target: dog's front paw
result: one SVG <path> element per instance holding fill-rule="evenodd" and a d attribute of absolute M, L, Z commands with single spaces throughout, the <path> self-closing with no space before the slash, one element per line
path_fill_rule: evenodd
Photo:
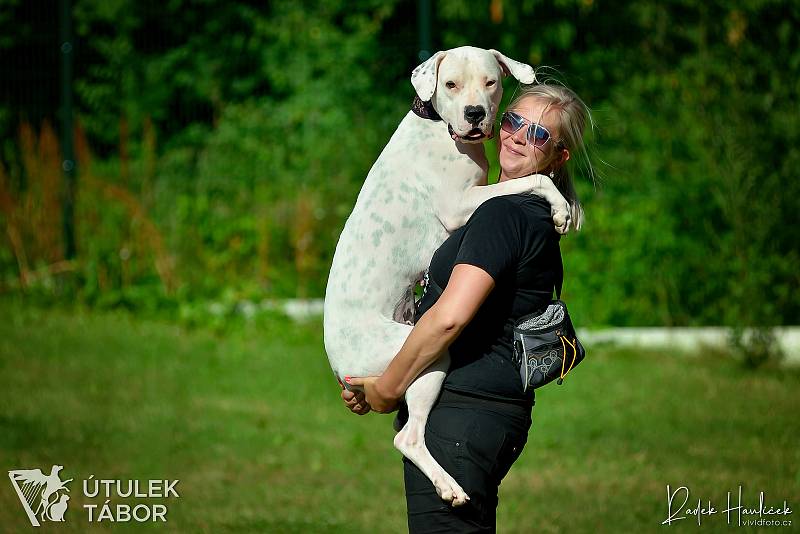
<path fill-rule="evenodd" d="M 437 480 L 433 482 L 437 493 L 443 501 L 450 503 L 454 507 L 465 505 L 469 498 L 465 491 L 451 477 L 446 477 L 450 480 Z"/>
<path fill-rule="evenodd" d="M 551 213 L 557 232 L 561 234 L 568 234 L 572 220 L 571 209 L 568 202 L 551 205 Z"/>
<path fill-rule="evenodd" d="M 454 493 L 454 497 L 452 501 L 452 506 L 456 507 L 461 506 L 467 503 L 470 499 L 469 497 L 459 485 Z"/>

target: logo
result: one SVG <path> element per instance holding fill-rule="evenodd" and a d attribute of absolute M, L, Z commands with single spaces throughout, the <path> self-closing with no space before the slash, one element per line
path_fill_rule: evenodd
<path fill-rule="evenodd" d="M 44 475 L 40 469 L 24 470 L 14 470 L 7 472 L 15 490 L 32 525 L 36 527 L 40 526 L 40 522 L 50 521 L 57 522 L 63 521 L 70 497 L 66 493 L 70 491 L 65 485 L 74 479 L 63 481 L 59 478 L 59 473 L 64 467 L 60 465 L 53 465 L 49 475 Z"/>
<path fill-rule="evenodd" d="M 83 491 L 82 496 L 88 500 L 82 506 L 89 522 L 167 522 L 167 518 L 169 499 L 180 497 L 177 488 L 179 479 L 151 479 L 145 480 L 129 479 L 125 480 L 97 478 L 92 474 L 80 484 Z M 48 476 L 38 469 L 8 471 L 8 475 L 32 526 L 38 527 L 45 522 L 63 522 L 70 498 L 68 484 L 73 478 L 62 481 L 59 475 L 64 466 L 54 464 Z"/>

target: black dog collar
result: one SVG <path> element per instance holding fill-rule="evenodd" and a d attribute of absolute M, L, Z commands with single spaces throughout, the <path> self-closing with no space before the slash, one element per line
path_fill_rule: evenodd
<path fill-rule="evenodd" d="M 418 116 L 422 118 L 437 121 L 443 120 L 434 108 L 430 100 L 428 101 L 422 101 L 418 95 L 415 95 L 411 110 Z"/>

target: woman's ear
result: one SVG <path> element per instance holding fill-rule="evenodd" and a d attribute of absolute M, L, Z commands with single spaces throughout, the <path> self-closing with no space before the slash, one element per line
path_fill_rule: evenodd
<path fill-rule="evenodd" d="M 447 52 L 439 51 L 414 69 L 411 76 L 411 82 L 421 100 L 424 101 L 430 101 L 436 89 L 438 74 L 438 68 Z"/>
<path fill-rule="evenodd" d="M 558 171 L 570 158 L 570 153 L 567 148 L 563 148 L 558 153 L 553 155 L 552 164 L 552 170 Z"/>
<path fill-rule="evenodd" d="M 567 148 L 563 148 L 559 156 L 559 161 L 560 165 L 564 165 L 570 158 L 570 153 L 568 149 Z"/>

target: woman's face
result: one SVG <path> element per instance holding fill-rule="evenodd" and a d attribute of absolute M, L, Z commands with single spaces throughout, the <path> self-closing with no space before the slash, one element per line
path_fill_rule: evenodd
<path fill-rule="evenodd" d="M 540 147 L 534 146 L 533 142 L 528 142 L 527 137 L 529 127 L 527 123 L 512 134 L 501 129 L 499 136 L 500 142 L 499 161 L 501 168 L 500 181 L 526 176 L 538 172 L 548 172 L 561 166 L 565 160 L 563 154 L 567 150 L 559 150 L 555 147 L 560 139 L 559 118 L 558 110 L 549 106 L 544 100 L 533 96 L 525 98 L 512 108 L 508 109 L 523 117 L 528 123 L 536 123 L 546 128 L 550 133 L 550 139 Z"/>

